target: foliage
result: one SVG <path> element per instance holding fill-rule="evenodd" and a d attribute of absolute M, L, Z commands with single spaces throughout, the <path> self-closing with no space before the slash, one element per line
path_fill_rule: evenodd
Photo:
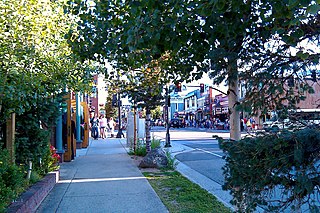
<path fill-rule="evenodd" d="M 162 104 L 164 99 L 162 91 L 163 91 L 163 87 L 161 83 L 160 83 L 163 76 L 159 70 L 160 69 L 152 69 L 143 69 L 140 71 L 136 71 L 132 77 L 128 75 L 128 82 L 124 90 L 129 97 L 137 106 L 137 107 L 146 108 L 147 110 L 151 110 Z"/>
<path fill-rule="evenodd" d="M 175 170 L 178 164 L 178 161 L 175 160 L 177 159 L 173 156 L 172 155 L 170 151 L 166 150 L 166 154 L 168 161 L 168 162 L 167 166 L 163 169 L 168 170 Z"/>
<path fill-rule="evenodd" d="M 26 185 L 26 182 L 23 177 L 23 171 L 16 165 L 11 163 L 10 160 L 7 150 L 0 149 L 0 203 L 0 212 L 4 211 L 7 206 L 20 194 Z"/>
<path fill-rule="evenodd" d="M 162 172 L 145 172 L 143 173 L 164 204 L 168 208 L 169 212 L 208 212 L 225 213 L 232 211 L 226 207 L 222 204 L 211 194 L 186 178 L 176 171 L 164 171 Z"/>
<path fill-rule="evenodd" d="M 320 175 L 319 171 L 320 155 L 320 133 L 319 129 L 306 129 L 295 131 L 296 132 L 284 131 L 279 133 L 262 135 L 254 138 L 245 138 L 237 142 L 220 140 L 220 146 L 226 154 L 226 164 L 224 167 L 225 183 L 223 187 L 226 190 L 230 190 L 233 196 L 232 203 L 238 207 L 240 212 L 254 210 L 258 204 L 269 212 L 281 212 L 290 207 L 293 209 L 298 209 L 304 204 L 308 207 L 310 212 L 316 212 L 320 210 L 319 203 L 315 203 L 320 195 Z"/>
<path fill-rule="evenodd" d="M 129 154 L 131 155 L 144 156 L 147 154 L 146 147 L 146 145 L 144 141 L 140 140 L 138 142 L 137 140 L 136 149 L 135 153 L 134 150 L 130 150 Z M 154 149 L 159 148 L 161 143 L 159 139 L 152 138 L 151 143 L 151 149 Z"/>
<path fill-rule="evenodd" d="M 214 82 L 218 84 L 226 80 L 229 86 L 229 106 L 231 125 L 231 132 L 236 140 L 240 137 L 239 126 L 240 117 L 238 112 L 242 109 L 256 114 L 263 111 L 291 108 L 304 99 L 307 92 L 313 92 L 312 88 L 306 78 L 313 72 L 319 73 L 318 69 L 319 61 L 319 2 L 314 0 L 298 1 L 266 0 L 234 1 L 230 0 L 198 1 L 177 0 L 173 1 L 93 1 L 89 3 L 79 0 L 69 1 L 69 9 L 79 17 L 78 25 L 80 30 L 70 32 L 69 36 L 72 40 L 72 50 L 83 58 L 105 58 L 113 62 L 113 66 L 122 71 L 123 75 L 131 76 L 136 69 L 157 68 L 164 74 L 160 82 L 162 86 L 171 81 L 180 81 L 200 78 L 203 72 L 209 72 Z M 242 84 L 245 95 L 240 104 L 237 85 Z M 295 80 L 293 87 L 287 85 L 291 78 Z"/>
<path fill-rule="evenodd" d="M 60 155 L 56 153 L 56 149 L 55 147 L 51 145 L 50 148 L 50 156 L 48 165 L 49 171 L 54 171 L 58 169 L 59 169 L 59 163 L 61 158 Z"/>
<path fill-rule="evenodd" d="M 114 61 L 113 65 L 129 75 L 135 69 L 159 67 L 161 72 L 166 72 L 166 78 L 176 81 L 180 79 L 187 79 L 191 76 L 198 78 L 202 76 L 202 72 L 210 72 L 215 82 L 219 83 L 226 79 L 230 82 L 239 76 L 245 83 L 247 95 L 245 101 L 245 108 L 249 104 L 258 109 L 275 106 L 281 107 L 281 99 L 288 99 L 295 104 L 303 94 L 299 91 L 294 92 L 285 86 L 290 76 L 295 76 L 297 81 L 304 81 L 303 77 L 310 74 L 311 69 L 317 71 L 316 65 L 319 64 L 319 53 L 314 49 L 318 43 L 319 31 L 317 31 L 319 14 L 319 2 L 308 0 L 302 2 L 296 1 L 290 1 L 286 3 L 281 0 L 223 1 L 188 1 L 184 0 L 159 2 L 155 1 L 129 1 L 123 2 L 97 1 L 93 4 L 77 0 L 70 1 L 70 7 L 74 14 L 79 16 L 78 26 L 83 30 L 71 32 L 70 37 L 82 38 L 79 40 L 73 40 L 72 49 L 82 57 L 95 58 L 97 54 Z M 306 91 L 311 88 L 297 82 L 301 90 Z M 315 45 L 307 46 L 303 44 L 315 42 Z M 257 99 L 257 95 L 261 96 L 263 92 L 263 98 Z M 84 46 L 92 48 L 80 48 Z"/>
<path fill-rule="evenodd" d="M 65 89 L 88 90 L 90 76 L 85 69 L 86 64 L 77 62 L 77 58 L 72 54 L 64 36 L 71 27 L 72 21 L 71 17 L 64 14 L 63 8 L 64 0 L 54 1 L 45 1 L 39 2 L 28 0 L 22 2 L 18 0 L 11 1 L 5 0 L 0 3 L 0 59 L 0 112 L 1 121 L 5 120 L 11 112 L 21 114 L 36 106 L 38 97 L 49 97 L 60 93 Z"/>
<path fill-rule="evenodd" d="M 49 143 L 51 128 L 54 125 L 58 115 L 60 106 L 58 100 L 52 99 L 42 99 L 42 101 L 38 100 L 37 107 L 33 108 L 26 112 L 16 117 L 16 152 L 16 161 L 27 166 L 29 161 L 33 161 L 33 169 L 38 171 L 42 175 L 46 174 L 50 169 L 51 165 L 51 155 L 49 145 Z"/>
<path fill-rule="evenodd" d="M 157 106 L 155 109 L 151 110 L 151 117 L 154 119 L 160 119 L 162 116 L 162 110 L 160 106 Z"/>

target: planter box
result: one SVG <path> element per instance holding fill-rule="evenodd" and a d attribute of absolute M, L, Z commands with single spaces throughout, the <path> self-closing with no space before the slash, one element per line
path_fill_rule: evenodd
<path fill-rule="evenodd" d="M 35 212 L 38 207 L 44 199 L 53 188 L 58 181 L 59 179 L 59 171 L 55 171 L 49 173 L 40 181 L 31 186 L 26 192 L 22 193 L 20 197 L 14 202 L 10 204 L 6 211 L 8 213 L 28 213 Z"/>

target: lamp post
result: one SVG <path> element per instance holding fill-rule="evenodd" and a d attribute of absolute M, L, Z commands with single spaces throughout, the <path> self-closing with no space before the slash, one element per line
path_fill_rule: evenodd
<path fill-rule="evenodd" d="M 118 134 L 117 132 L 116 138 L 121 138 L 123 134 L 121 126 L 122 126 L 121 117 L 121 102 L 120 97 L 120 93 L 119 91 L 117 95 L 118 97 L 118 122 L 119 120 L 118 124 L 119 122 L 118 129 Z"/>
<path fill-rule="evenodd" d="M 166 89 L 166 93 L 165 108 L 165 112 L 166 118 L 165 116 L 166 128 L 166 142 L 165 147 L 171 147 L 170 138 L 170 134 L 169 130 L 170 126 L 169 121 L 169 89 L 167 85 Z"/>
<path fill-rule="evenodd" d="M 118 88 L 117 93 L 117 98 L 118 114 L 118 132 L 116 136 L 116 138 L 121 138 L 122 136 L 123 135 L 121 125 L 122 127 L 121 120 L 121 102 L 120 97 L 121 99 L 120 94 L 120 88 Z M 118 72 L 117 75 L 117 80 L 120 84 L 120 76 Z"/>

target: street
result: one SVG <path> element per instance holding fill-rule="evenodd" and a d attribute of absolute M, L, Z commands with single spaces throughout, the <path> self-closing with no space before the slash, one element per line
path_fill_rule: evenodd
<path fill-rule="evenodd" d="M 181 128 L 179 129 L 170 129 L 170 135 L 171 141 L 191 148 L 181 153 L 175 154 L 176 159 L 183 163 L 189 167 L 210 179 L 221 185 L 223 184 L 223 178 L 222 169 L 221 169 L 224 164 L 223 153 L 221 149 L 219 149 L 218 141 L 212 138 L 213 135 L 217 135 L 224 138 L 229 138 L 229 132 L 225 131 L 217 131 L 215 132 L 192 128 Z M 153 127 L 152 132 L 152 136 L 160 138 L 165 139 L 166 132 L 164 127 Z"/>

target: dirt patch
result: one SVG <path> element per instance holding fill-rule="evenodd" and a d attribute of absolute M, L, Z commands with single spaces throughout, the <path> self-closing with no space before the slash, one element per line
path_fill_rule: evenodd
<path fill-rule="evenodd" d="M 155 168 L 140 168 L 139 165 L 141 161 L 143 158 L 144 157 L 138 156 L 131 156 L 131 160 L 132 158 L 134 163 L 140 170 L 140 171 L 145 172 L 156 172 L 160 171 L 159 169 Z"/>

